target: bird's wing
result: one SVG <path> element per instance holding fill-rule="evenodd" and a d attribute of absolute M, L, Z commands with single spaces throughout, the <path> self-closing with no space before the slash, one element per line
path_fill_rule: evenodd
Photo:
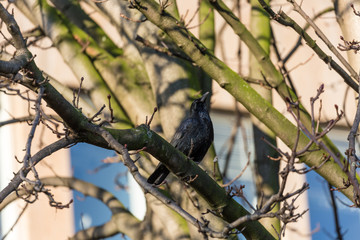
<path fill-rule="evenodd" d="M 181 143 L 183 139 L 184 139 L 195 131 L 198 125 L 198 121 L 196 119 L 192 118 L 188 118 L 181 123 L 179 127 L 176 131 L 174 135 L 172 141 L 171 139 L 171 144 L 176 148 L 178 148 L 179 143 Z"/>

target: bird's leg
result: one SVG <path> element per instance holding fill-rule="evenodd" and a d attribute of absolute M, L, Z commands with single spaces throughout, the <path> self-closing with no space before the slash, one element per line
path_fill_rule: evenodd
<path fill-rule="evenodd" d="M 198 175 L 192 175 L 190 176 L 186 176 L 181 179 L 183 181 L 187 183 L 190 183 L 194 181 L 198 178 Z"/>
<path fill-rule="evenodd" d="M 165 179 L 164 181 L 157 185 L 156 184 L 152 184 L 153 187 L 158 188 L 164 185 L 167 185 L 167 181 Z"/>
<path fill-rule="evenodd" d="M 198 175 L 194 175 L 190 176 L 190 179 L 188 181 L 188 183 L 195 181 L 198 177 Z"/>

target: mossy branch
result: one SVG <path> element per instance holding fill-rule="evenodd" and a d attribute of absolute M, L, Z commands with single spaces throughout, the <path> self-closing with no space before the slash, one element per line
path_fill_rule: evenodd
<path fill-rule="evenodd" d="M 173 17 L 165 11 L 160 11 L 159 5 L 154 1 L 136 1 L 136 8 L 145 15 L 145 17 L 156 25 L 169 35 L 172 40 L 200 67 L 211 77 L 215 80 L 238 101 L 243 104 L 248 111 L 255 116 L 277 135 L 279 138 L 291 148 L 294 146 L 296 137 L 297 127 L 290 122 L 286 117 L 275 109 L 269 102 L 264 99 L 253 89 L 237 74 L 233 71 L 224 63 L 214 56 L 212 52 L 208 51 L 202 43 L 193 35 L 188 31 Z M 340 167 L 332 161 L 329 161 L 316 171 L 329 182 L 334 186 L 343 187 L 343 182 L 347 177 Z M 323 155 L 328 154 L 320 149 L 319 151 L 312 151 L 304 154 L 301 160 L 309 166 L 318 166 L 322 163 Z M 302 134 L 301 133 L 298 146 L 300 150 L 308 144 L 309 138 Z M 352 202 L 352 187 L 341 190 Z M 284 82 L 284 89 L 289 90 Z"/>

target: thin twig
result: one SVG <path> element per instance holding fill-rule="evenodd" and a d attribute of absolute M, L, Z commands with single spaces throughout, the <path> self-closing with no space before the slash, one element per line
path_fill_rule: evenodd
<path fill-rule="evenodd" d="M 320 59 L 337 72 L 350 87 L 356 91 L 358 90 L 358 83 L 341 67 L 328 55 L 323 51 L 309 35 L 291 18 L 282 11 L 280 9 L 279 13 L 275 13 L 267 3 L 263 0 L 258 0 L 262 7 L 267 11 L 271 18 L 272 18 L 281 24 L 285 26 L 290 27 L 300 35 L 317 55 L 318 55 Z"/>
<path fill-rule="evenodd" d="M 6 240 L 5 239 L 13 230 L 16 225 L 19 221 L 22 216 L 27 208 L 29 204 L 27 201 L 25 205 L 22 209 L 16 220 L 9 230 L 2 236 L 2 240 Z"/>
<path fill-rule="evenodd" d="M 335 192 L 331 191 L 332 186 L 329 183 L 328 186 L 331 202 L 333 212 L 335 221 L 335 227 L 337 235 L 337 240 L 342 240 L 343 238 L 343 236 L 341 232 L 341 227 L 340 225 L 338 211 L 336 202 L 335 198 L 334 193 Z"/>
<path fill-rule="evenodd" d="M 349 160 L 350 168 L 349 175 L 349 179 L 351 182 L 353 186 L 354 190 L 354 200 L 356 205 L 360 206 L 360 194 L 359 183 L 357 179 L 357 174 L 356 170 L 359 165 L 359 161 L 356 156 L 355 144 L 359 123 L 360 125 L 360 99 L 358 99 L 358 102 L 357 109 L 353 123 L 353 124 L 350 131 L 348 136 L 349 146 L 347 153 Z M 360 96 L 360 86 L 359 88 L 359 98 Z"/>
<path fill-rule="evenodd" d="M 287 0 L 294 6 L 294 10 L 300 14 L 312 27 L 315 31 L 315 32 L 326 45 L 331 51 L 340 61 L 350 73 L 353 78 L 357 80 L 358 80 L 359 76 L 356 71 L 355 71 L 344 57 L 338 52 L 336 48 L 321 30 L 314 22 L 302 9 L 294 0 Z"/>
<path fill-rule="evenodd" d="M 232 154 L 233 153 L 236 141 L 236 139 L 238 135 L 239 126 L 241 125 L 241 116 L 239 108 L 237 104 L 237 101 L 234 101 L 235 111 L 235 120 L 233 125 L 231 131 L 229 138 L 226 142 L 226 145 L 228 149 L 225 158 L 225 163 L 222 175 L 225 177 L 227 176 L 227 170 L 228 170 Z"/>
<path fill-rule="evenodd" d="M 299 48 L 302 44 L 302 38 L 300 35 L 295 45 L 284 58 L 282 62 L 283 66 L 290 58 Z M 315 15 L 314 16 L 312 19 L 313 22 L 320 17 L 325 14 L 329 12 L 334 10 L 334 8 L 332 6 L 321 11 Z M 310 26 L 310 24 L 308 22 L 303 28 L 304 31 L 308 31 L 307 30 Z"/>
<path fill-rule="evenodd" d="M 72 144 L 76 143 L 76 138 L 75 140 L 72 136 L 68 136 L 65 138 L 63 138 L 45 147 L 32 156 L 32 165 L 34 166 L 41 161 L 41 160 L 55 152 L 68 146 Z M 12 192 L 16 190 L 23 181 L 21 177 L 20 178 L 20 173 L 21 171 L 25 177 L 31 169 L 27 168 L 26 169 L 22 169 L 17 172 L 13 178 L 5 188 L 1 190 L 0 195 L 0 203 Z"/>
<path fill-rule="evenodd" d="M 241 177 L 247 168 L 250 163 L 250 153 L 248 153 L 248 160 L 246 164 L 240 173 L 230 181 L 228 183 L 220 185 L 223 187 L 227 187 L 229 186 L 234 182 Z"/>
<path fill-rule="evenodd" d="M 20 176 L 24 182 L 25 181 L 26 181 L 35 185 L 40 185 L 40 184 L 37 172 L 31 158 L 31 147 L 32 143 L 35 133 L 35 131 L 37 127 L 40 122 L 41 113 L 40 108 L 41 100 L 44 92 L 44 88 L 40 86 L 40 90 L 38 96 L 38 97 L 35 103 L 35 108 L 36 112 L 34 120 L 33 120 L 31 129 L 28 136 L 26 145 L 25 150 L 25 155 L 23 159 L 23 167 L 21 173 L 20 171 Z M 35 177 L 36 181 L 33 181 L 29 179 L 27 179 L 24 173 L 25 169 L 29 168 L 30 167 Z"/>

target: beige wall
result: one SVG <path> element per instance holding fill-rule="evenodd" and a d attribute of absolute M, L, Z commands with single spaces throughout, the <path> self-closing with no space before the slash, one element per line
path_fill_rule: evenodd
<path fill-rule="evenodd" d="M 73 209 L 72 204 L 69 209 L 57 209 L 50 207 L 48 199 L 41 193 L 39 199 L 34 204 L 30 204 L 24 214 L 20 219 L 14 229 L 6 239 L 9 240 L 19 240 L 17 239 L 31 240 L 66 239 L 74 234 L 74 228 Z M 2 176 L 2 186 L 6 185 L 12 177 L 12 172 L 17 172 L 22 165 L 15 160 L 15 155 L 20 161 L 24 156 L 25 143 L 31 126 L 27 124 L 14 124 L 0 129 L 5 134 L 1 136 L 0 150 L 5 157 L 0 159 L 1 163 L 8 162 L 13 163 L 7 166 L 12 169 L 6 169 L 7 176 Z M 36 166 L 39 173 L 40 177 L 44 177 L 57 175 L 62 176 L 72 176 L 72 172 L 70 164 L 70 159 L 69 150 L 65 149 L 55 153 L 50 157 L 45 159 Z M 57 52 L 56 50 L 51 50 L 46 54 L 38 48 L 32 48 L 31 51 L 37 55 L 36 62 L 40 68 L 49 71 L 62 79 L 71 79 L 72 74 L 69 70 L 65 71 L 60 57 L 53 59 Z M 28 105 L 17 97 L 6 96 L 1 93 L 1 99 L 2 113 L 0 121 L 11 119 L 13 117 L 22 117 L 27 114 Z M 24 201 L 18 200 L 7 207 L 2 213 L 2 233 L 5 234 L 10 226 L 12 226 L 24 205 Z M 41 125 L 37 128 L 31 151 L 32 155 L 36 153 L 40 148 L 58 140 L 45 126 Z M 58 188 L 50 190 L 55 195 L 55 200 L 65 204 L 69 202 L 72 197 L 71 191 L 65 189 Z M 15 11 L 15 17 L 23 30 L 31 29 L 32 25 L 22 17 L 19 11 Z M 44 41 L 42 46 L 49 46 L 49 42 Z M 32 98 L 36 97 L 31 93 Z M 42 137 L 42 141 L 38 140 Z"/>
<path fill-rule="evenodd" d="M 66 239 L 74 233 L 73 207 L 60 210 L 49 206 L 49 199 L 43 194 L 39 194 L 39 200 L 29 206 L 10 235 L 5 239 L 11 239 L 38 240 L 42 239 L 47 240 L 51 235 L 51 239 Z M 7 159 L 1 159 L 1 161 L 12 162 L 12 170 L 6 169 L 8 176 L 3 184 L 10 182 L 12 176 L 11 172 L 17 172 L 22 165 L 15 160 L 15 155 L 20 161 L 24 156 L 24 152 L 25 144 L 30 128 L 28 124 L 15 124 L 7 127 L 12 136 L 6 139 L 10 141 L 11 149 L 2 148 L 1 151 L 7 151 L 11 150 L 11 153 L 7 154 Z M 39 163 L 36 168 L 39 173 L 40 177 L 44 177 L 57 175 L 62 176 L 72 176 L 69 154 L 69 150 L 65 149 L 53 154 Z M 40 125 L 37 130 L 33 141 L 31 153 L 33 155 L 41 148 L 57 140 L 57 138 L 47 129 Z M 2 226 L 11 226 L 22 209 L 25 204 L 23 200 L 17 200 L 8 207 L 2 216 Z M 6 97 L 10 98 L 9 105 L 5 109 L 11 113 L 11 117 L 7 115 L 6 119 L 10 119 L 12 116 L 17 117 L 23 116 L 27 111 L 27 105 L 22 101 L 14 97 Z M 59 188 L 51 190 L 56 200 L 65 204 L 73 198 L 70 190 Z M 3 228 L 3 235 L 7 230 L 7 228 Z M 41 141 L 39 141 L 40 136 L 42 139 L 42 145 L 40 145 Z M 2 141 L 0 146 L 4 146 Z M 28 178 L 32 178 L 31 173 Z"/>

